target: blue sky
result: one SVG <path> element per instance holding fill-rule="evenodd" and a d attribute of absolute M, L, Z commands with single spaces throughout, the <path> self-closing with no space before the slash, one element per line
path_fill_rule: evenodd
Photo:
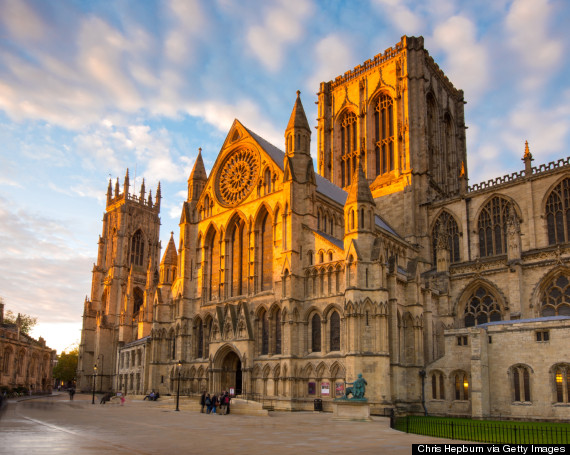
<path fill-rule="evenodd" d="M 423 0 L 356 0 L 348 1 L 282 0 L 60 1 L 0 0 L 0 293 L 8 309 L 40 317 L 34 336 L 43 336 L 50 346 L 60 351 L 79 339 L 84 297 L 89 294 L 109 176 L 123 178 L 127 166 L 138 190 L 144 176 L 147 189 L 162 185 L 162 245 L 166 246 L 171 230 L 177 239 L 181 204 L 186 194 L 186 181 L 200 146 L 209 172 L 234 117 L 280 148 L 296 93 L 299 89 L 310 124 L 316 125 L 316 94 L 319 82 L 328 81 L 399 42 L 401 35 L 424 36 L 427 49 L 457 88 L 465 90 L 470 184 L 522 169 L 523 142 L 528 139 L 536 164 L 568 156 L 570 133 L 570 64 L 567 58 L 570 45 L 570 4 L 565 0 Z"/>

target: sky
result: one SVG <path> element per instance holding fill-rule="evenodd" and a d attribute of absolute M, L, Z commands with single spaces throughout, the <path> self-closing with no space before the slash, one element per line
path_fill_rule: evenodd
<path fill-rule="evenodd" d="M 39 317 L 33 333 L 59 352 L 79 342 L 84 301 L 91 288 L 91 273 L 96 257 L 109 177 L 122 179 L 129 167 L 131 192 L 138 191 L 144 177 L 147 191 L 162 183 L 161 236 L 163 251 L 173 230 L 178 239 L 178 222 L 187 190 L 187 179 L 200 147 L 209 173 L 234 118 L 283 150 L 284 132 L 298 89 L 310 124 L 316 126 L 316 95 L 320 81 L 328 81 L 399 42 L 402 35 L 423 36 L 426 48 L 456 87 L 465 90 L 468 167 L 471 184 L 523 169 L 524 142 L 528 139 L 535 165 L 567 157 L 570 134 L 570 33 L 570 3 L 566 0 L 326 0 L 162 0 L 62 0 L 55 2 L 23 0 L 0 0 L 0 292 L 7 309 Z M 316 152 L 316 134 L 312 134 L 312 153 Z"/>

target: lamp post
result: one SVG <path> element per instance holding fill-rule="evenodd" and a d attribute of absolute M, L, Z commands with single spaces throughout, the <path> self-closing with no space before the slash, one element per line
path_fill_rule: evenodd
<path fill-rule="evenodd" d="M 95 393 L 96 381 L 97 369 L 97 365 L 95 364 L 93 368 L 94 368 L 93 381 L 92 400 L 92 404 L 95 404 Z"/>
<path fill-rule="evenodd" d="M 182 361 L 178 361 L 178 365 L 177 363 L 178 369 L 178 377 L 177 392 L 176 407 L 175 411 L 179 411 L 179 405 L 180 387 L 180 383 L 181 371 Z"/>

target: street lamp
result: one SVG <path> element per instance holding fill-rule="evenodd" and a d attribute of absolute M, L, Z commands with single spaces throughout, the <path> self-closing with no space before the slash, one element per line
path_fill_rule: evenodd
<path fill-rule="evenodd" d="M 179 405 L 180 387 L 180 383 L 181 371 L 182 361 L 179 360 L 177 365 L 178 367 L 178 375 L 177 394 L 176 407 L 175 411 L 179 411 Z"/>
<path fill-rule="evenodd" d="M 93 368 L 94 368 L 93 381 L 92 400 L 92 404 L 95 404 L 95 393 L 96 381 L 97 369 L 97 365 L 95 364 Z"/>

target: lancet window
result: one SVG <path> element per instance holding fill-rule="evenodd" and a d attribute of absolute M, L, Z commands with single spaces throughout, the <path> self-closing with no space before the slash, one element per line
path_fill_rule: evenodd
<path fill-rule="evenodd" d="M 272 250 L 273 246 L 272 229 L 272 223 L 268 213 L 263 216 L 260 227 L 260 233 L 259 237 L 260 243 L 258 251 L 260 255 L 258 259 L 259 268 L 260 290 L 263 291 L 272 289 L 272 275 L 273 259 Z"/>
<path fill-rule="evenodd" d="M 570 315 L 570 284 L 569 277 L 564 275 L 560 275 L 553 279 L 546 288 L 543 294 L 541 302 L 541 316 L 555 316 L 562 315 L 566 316 Z"/>
<path fill-rule="evenodd" d="M 275 313 L 274 322 L 275 339 L 274 350 L 274 354 L 282 354 L 282 336 L 281 328 L 282 330 L 281 323 L 281 310 L 277 310 Z"/>
<path fill-rule="evenodd" d="M 570 365 L 566 364 L 555 365 L 554 372 L 554 382 L 555 388 L 556 402 L 561 403 L 570 403 Z"/>
<path fill-rule="evenodd" d="M 529 368 L 523 365 L 518 365 L 511 368 L 512 380 L 513 393 L 513 397 L 515 402 L 531 402 L 530 387 L 530 375 Z"/>
<path fill-rule="evenodd" d="M 330 351 L 340 351 L 341 347 L 340 346 L 341 334 L 340 319 L 339 312 L 333 311 L 330 317 Z"/>
<path fill-rule="evenodd" d="M 318 314 L 314 314 L 311 320 L 311 352 L 321 352 L 321 319 Z"/>
<path fill-rule="evenodd" d="M 261 324 L 261 355 L 269 355 L 269 321 L 267 312 L 264 310 L 260 316 Z"/>
<path fill-rule="evenodd" d="M 437 259 L 436 253 L 439 237 L 443 233 L 447 238 L 447 245 L 450 254 L 449 256 L 452 263 L 460 261 L 460 253 L 459 230 L 458 225 L 454 217 L 448 212 L 443 212 L 438 218 L 433 228 L 432 235 L 432 249 L 434 261 L 435 263 Z"/>
<path fill-rule="evenodd" d="M 230 287 L 230 296 L 236 296 L 245 294 L 247 290 L 248 267 L 247 252 L 247 234 L 244 223 L 239 222 L 235 222 L 232 229 L 230 239 L 229 265 Z"/>
<path fill-rule="evenodd" d="M 464 321 L 465 327 L 471 327 L 489 322 L 502 320 L 501 310 L 494 296 L 484 287 L 480 286 L 473 293 L 469 298 L 465 308 L 464 317 Z"/>
<path fill-rule="evenodd" d="M 142 232 L 138 229 L 133 236 L 131 240 L 131 254 L 130 261 L 131 265 L 138 266 L 143 266 L 144 260 L 144 242 Z"/>
<path fill-rule="evenodd" d="M 570 178 L 566 178 L 557 185 L 552 191 L 548 197 L 546 204 L 546 212 L 548 239 L 550 245 L 567 242 L 570 237 Z"/>
<path fill-rule="evenodd" d="M 358 151 L 357 150 L 357 116 L 352 112 L 348 112 L 342 117 L 341 124 L 341 179 L 342 187 L 349 186 L 351 183 L 351 178 L 356 168 Z"/>
<path fill-rule="evenodd" d="M 479 217 L 478 223 L 479 243 L 480 257 L 484 257 L 503 254 L 507 253 L 507 221 L 510 210 L 514 210 L 511 203 L 505 199 L 500 197 L 493 197 L 483 208 Z"/>
<path fill-rule="evenodd" d="M 375 155 L 375 164 L 376 176 L 394 170 L 395 165 L 394 148 L 394 133 L 393 110 L 393 99 L 384 93 L 377 99 L 374 111 Z"/>

